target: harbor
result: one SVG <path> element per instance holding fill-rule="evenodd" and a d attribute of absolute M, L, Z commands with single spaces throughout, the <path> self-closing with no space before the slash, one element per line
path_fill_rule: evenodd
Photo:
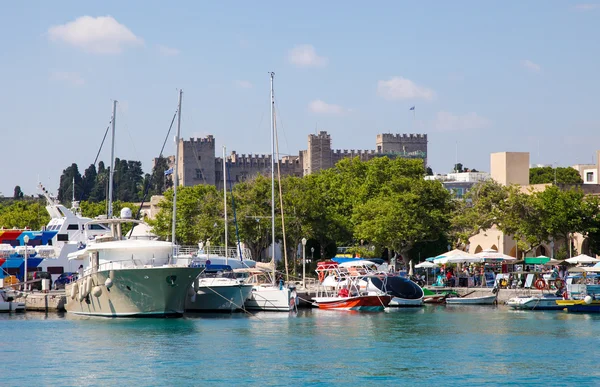
<path fill-rule="evenodd" d="M 10 337 L 10 346 L 3 346 L 5 370 L 20 370 L 19 376 L 12 375 L 8 385 L 50 385 L 59 380 L 72 385 L 120 384 L 135 385 L 207 385 L 258 384 L 268 386 L 280 386 L 293 384 L 336 385 L 386 383 L 441 385 L 451 383 L 539 385 L 553 384 L 593 385 L 598 375 L 594 357 L 600 333 L 597 316 L 556 312 L 520 312 L 501 305 L 495 307 L 479 306 L 429 306 L 422 308 L 396 309 L 386 313 L 337 313 L 318 309 L 300 310 L 298 314 L 260 312 L 249 318 L 241 314 L 189 314 L 180 319 L 108 319 L 57 313 L 28 312 L 24 314 L 0 315 L 3 337 Z M 581 372 L 546 366 L 556 362 L 558 358 L 563 363 L 576 363 Z M 25 341 L 30 345 L 17 346 Z"/>

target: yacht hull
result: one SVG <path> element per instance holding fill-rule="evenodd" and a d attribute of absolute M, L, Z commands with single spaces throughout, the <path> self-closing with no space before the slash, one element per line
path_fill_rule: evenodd
<path fill-rule="evenodd" d="M 165 266 L 159 267 L 97 271 L 73 283 L 66 285 L 67 302 L 64 307 L 68 313 L 83 315 L 113 317 L 156 317 L 179 316 L 183 314 L 186 298 L 193 282 L 203 269 L 199 268 Z M 113 286 L 106 288 L 106 281 L 110 277 Z M 91 279 L 91 285 L 87 284 Z"/>
<path fill-rule="evenodd" d="M 385 307 L 389 305 L 393 297 L 386 295 L 379 296 L 373 295 L 366 296 L 344 297 L 318 297 L 312 298 L 320 309 L 350 310 L 359 311 L 381 311 L 385 309 Z"/>
<path fill-rule="evenodd" d="M 188 297 L 185 304 L 185 312 L 232 312 L 238 309 L 242 309 L 252 290 L 252 285 L 244 284 L 237 284 L 235 285 L 222 285 L 200 286 L 197 291 L 195 299 Z"/>

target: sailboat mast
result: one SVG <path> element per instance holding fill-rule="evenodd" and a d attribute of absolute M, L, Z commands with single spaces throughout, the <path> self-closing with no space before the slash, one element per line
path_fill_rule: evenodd
<path fill-rule="evenodd" d="M 176 216 L 177 194 L 177 187 L 179 183 L 178 176 L 179 146 L 180 131 L 181 123 L 181 112 L 182 96 L 183 92 L 180 88 L 179 94 L 178 111 L 177 134 L 175 140 L 176 146 L 175 163 L 174 168 L 173 183 L 173 202 L 172 225 L 172 229 L 171 240 L 174 248 L 176 244 L 175 232 L 176 228 Z"/>
<path fill-rule="evenodd" d="M 226 148 L 227 147 L 223 146 L 223 179 L 224 187 L 223 185 L 224 208 L 224 219 L 225 241 L 225 251 L 226 265 L 228 265 L 228 228 L 227 205 L 227 196 L 226 163 Z"/>
<path fill-rule="evenodd" d="M 72 183 L 72 198 L 71 207 L 73 207 L 73 203 L 75 202 L 75 176 L 73 176 Z"/>
<path fill-rule="evenodd" d="M 273 270 L 273 282 L 275 285 L 276 279 L 276 270 L 275 247 L 275 198 L 274 175 L 275 162 L 274 161 L 275 150 L 274 115 L 274 91 L 273 87 L 274 79 L 274 72 L 270 72 L 270 76 L 271 112 L 271 211 L 272 233 L 272 248 Z"/>
<path fill-rule="evenodd" d="M 112 120 L 111 149 L 111 156 L 110 167 L 109 180 L 108 201 L 108 205 L 107 218 L 111 219 L 113 215 L 112 202 L 113 185 L 114 173 L 114 159 L 115 161 L 114 154 L 115 136 L 116 116 L 116 112 L 117 100 L 113 100 L 113 116 Z"/>

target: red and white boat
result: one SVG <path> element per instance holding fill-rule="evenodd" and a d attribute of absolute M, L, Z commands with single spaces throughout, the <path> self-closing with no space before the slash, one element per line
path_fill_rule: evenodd
<path fill-rule="evenodd" d="M 351 310 L 358 311 L 382 311 L 388 306 L 393 297 L 378 289 L 368 291 L 366 286 L 361 286 L 361 282 L 370 281 L 366 273 L 359 273 L 340 266 L 336 262 L 330 261 L 326 262 L 319 262 L 316 269 L 319 279 L 319 285 L 316 297 L 313 298 L 314 304 L 321 309 Z"/>
<path fill-rule="evenodd" d="M 313 299 L 320 309 L 336 309 L 362 311 L 380 311 L 385 309 L 389 304 L 392 298 L 391 296 L 385 295 L 366 295 L 364 296 L 334 297 L 315 297 Z"/>

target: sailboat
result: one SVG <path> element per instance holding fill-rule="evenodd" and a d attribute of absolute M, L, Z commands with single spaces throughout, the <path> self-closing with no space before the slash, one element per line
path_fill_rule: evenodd
<path fill-rule="evenodd" d="M 249 277 L 247 283 L 251 283 L 253 286 L 250 296 L 245 305 L 248 310 L 279 311 L 288 312 L 294 309 L 297 303 L 297 295 L 295 289 L 284 285 L 282 280 L 278 284 L 276 273 L 275 250 L 276 245 L 275 238 L 275 177 L 274 173 L 275 169 L 275 127 L 274 90 L 273 86 L 274 80 L 274 73 L 270 72 L 271 110 L 271 207 L 272 239 L 271 243 L 272 251 L 272 272 L 270 273 L 257 269 L 245 269 Z"/>
<path fill-rule="evenodd" d="M 85 261 L 87 264 L 82 276 L 75 282 L 66 285 L 66 301 L 65 308 L 68 313 L 112 317 L 127 317 L 150 316 L 154 317 L 179 316 L 183 314 L 185 301 L 193 282 L 203 269 L 196 267 L 190 267 L 176 263 L 173 258 L 176 247 L 174 224 L 171 242 L 139 239 L 126 239 L 122 228 L 128 223 L 143 224 L 143 222 L 132 218 L 131 208 L 122 208 L 119 218 L 113 217 L 112 210 L 115 129 L 117 100 L 113 102 L 111 161 L 109 181 L 108 212 L 106 219 L 91 220 L 84 225 L 85 235 L 92 237 L 83 248 L 68 255 L 69 259 Z M 109 226 L 109 232 L 93 237 L 89 233 L 100 225 Z M 180 90 L 179 99 L 177 140 L 180 134 L 182 90 Z M 176 191 L 178 183 L 175 179 L 174 189 L 173 218 L 176 213 Z M 177 180 L 177 168 L 174 176 Z"/>

